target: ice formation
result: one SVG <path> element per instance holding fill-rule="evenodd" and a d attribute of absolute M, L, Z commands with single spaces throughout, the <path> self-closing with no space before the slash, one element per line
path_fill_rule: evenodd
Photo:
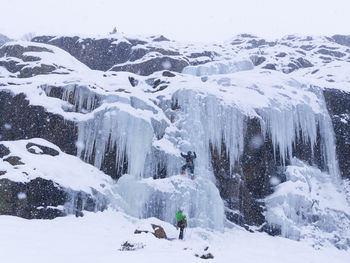
<path fill-rule="evenodd" d="M 151 145 L 153 137 L 153 129 L 150 123 L 143 119 L 134 116 L 128 112 L 114 105 L 101 109 L 94 113 L 94 118 L 84 122 L 80 122 L 78 126 L 79 133 L 78 138 L 79 145 L 85 145 L 78 149 L 78 155 L 88 162 L 94 156 L 93 162 L 96 167 L 101 168 L 104 157 L 106 151 L 110 150 L 116 147 L 116 161 L 117 169 L 123 169 L 124 159 L 126 158 L 128 163 L 127 172 L 132 175 L 143 176 L 146 158 L 151 149 Z"/>
<path fill-rule="evenodd" d="M 293 158 L 293 151 L 299 142 L 309 147 L 312 156 L 316 145 L 321 148 L 323 163 L 335 183 L 338 179 L 338 175 L 333 128 L 322 93 L 319 88 L 293 79 L 277 73 L 254 71 L 254 67 L 249 59 L 207 63 L 203 65 L 186 67 L 183 71 L 184 75 L 169 80 L 169 87 L 158 93 L 154 93 L 144 79 L 139 78 L 137 87 L 132 90 L 125 87 L 126 92 L 114 92 L 125 88 L 117 86 L 118 79 L 97 82 L 105 89 L 96 86 L 92 89 L 89 85 L 62 85 L 61 99 L 67 102 L 64 111 L 82 113 L 78 123 L 78 156 L 99 168 L 103 166 L 106 152 L 115 151 L 115 167 L 120 172 L 126 171 L 110 194 L 112 202 L 126 212 L 138 217 L 156 216 L 169 222 L 173 221 L 176 210 L 181 206 L 190 217 L 192 226 L 199 226 L 222 229 L 225 219 L 223 201 L 220 197 L 211 165 L 212 159 L 210 148 L 213 147 L 220 152 L 224 143 L 231 170 L 239 164 L 244 151 L 247 119 L 251 117 L 259 119 L 261 125 L 260 144 L 265 142 L 267 137 L 271 139 L 276 159 L 285 165 Z M 179 152 L 195 151 L 198 157 L 195 161 L 195 182 L 177 176 L 184 161 Z M 46 85 L 41 87 L 48 96 L 55 96 L 54 86 Z M 286 230 L 285 235 L 294 236 L 293 231 Z M 272 216 L 267 218 L 268 222 L 274 222 Z M 160 189 L 166 185 L 170 186 L 168 190 Z M 267 205 L 270 209 L 274 205 L 268 201 Z"/>
<path fill-rule="evenodd" d="M 314 148 L 317 142 L 317 134 L 318 128 L 321 133 L 320 136 L 320 140 L 323 160 L 329 173 L 332 174 L 336 181 L 338 180 L 339 174 L 336 157 L 334 135 L 332 124 L 326 108 L 324 112 L 316 114 L 308 104 L 294 106 L 286 109 L 267 108 L 259 111 L 260 114 L 265 122 L 263 124 L 266 128 L 266 132 L 271 136 L 275 155 L 278 147 L 279 156 L 275 156 L 275 158 L 279 158 L 283 164 L 286 164 L 286 159 L 289 159 L 293 157 L 292 151 L 295 146 L 297 141 L 301 140 L 306 145 L 310 144 L 310 148 L 313 157 Z M 322 96 L 319 100 L 322 101 Z"/>
<path fill-rule="evenodd" d="M 141 218 L 151 217 L 156 215 L 162 220 L 175 224 L 175 220 L 174 216 L 179 209 L 182 209 L 188 218 L 188 222 L 190 227 L 201 226 L 207 228 L 219 230 L 223 230 L 224 222 L 223 217 L 224 209 L 223 204 L 218 191 L 214 184 L 209 181 L 202 178 L 198 178 L 194 181 L 182 175 L 172 176 L 168 178 L 155 180 L 152 178 L 140 179 L 130 175 L 124 175 L 118 182 L 117 188 L 114 189 L 114 200 L 113 204 L 118 208 L 136 217 Z M 115 198 L 116 195 L 120 198 Z"/>
<path fill-rule="evenodd" d="M 234 163 L 238 161 L 243 152 L 244 144 L 244 133 L 245 117 L 243 113 L 234 106 L 223 105 L 221 100 L 213 95 L 203 95 L 189 89 L 184 89 L 174 93 L 173 100 L 178 104 L 181 109 L 181 113 L 178 122 L 181 132 L 181 140 L 179 143 L 181 149 L 185 152 L 189 150 L 197 152 L 199 157 L 197 163 L 197 167 L 198 173 L 209 178 L 213 174 L 210 173 L 211 167 L 210 144 L 220 152 L 223 141 L 227 146 L 231 167 L 234 168 Z"/>
<path fill-rule="evenodd" d="M 62 87 L 62 95 L 60 98 L 64 101 L 68 102 L 71 104 L 67 110 L 73 110 L 77 112 L 85 113 L 90 112 L 99 106 L 99 96 L 93 92 L 87 87 L 74 84 L 70 84 Z M 40 86 L 45 92 L 48 96 L 52 95 L 53 86 L 45 85 Z"/>
<path fill-rule="evenodd" d="M 281 231 L 282 236 L 298 240 L 302 238 L 314 238 L 322 235 L 322 242 L 328 241 L 340 248 L 346 249 L 350 244 L 347 238 L 350 234 L 350 210 L 344 194 L 339 185 L 334 184 L 334 178 L 327 173 L 321 172 L 318 168 L 311 167 L 296 159 L 292 159 L 292 165 L 287 167 L 286 174 L 286 182 L 279 184 L 273 194 L 266 199 L 266 205 L 267 209 L 265 214 L 267 222 L 271 225 L 279 227 Z"/>
<path fill-rule="evenodd" d="M 250 59 L 245 59 L 243 60 L 231 60 L 223 62 L 218 62 L 218 61 L 206 63 L 207 64 L 196 66 L 188 66 L 183 69 L 182 73 L 197 76 L 201 76 L 219 74 L 224 74 L 233 73 L 239 71 L 250 70 L 254 68 L 254 66 Z"/>
<path fill-rule="evenodd" d="M 114 193 L 119 201 L 113 202 L 120 205 L 126 212 L 139 217 L 155 216 L 171 222 L 177 206 L 183 206 L 192 219 L 192 226 L 214 227 L 222 227 L 225 219 L 223 202 L 220 197 L 211 165 L 211 145 L 220 152 L 224 142 L 231 170 L 238 164 L 244 151 L 244 142 L 247 120 L 251 115 L 260 119 L 262 129 L 261 137 L 263 141 L 266 136 L 271 138 L 276 158 L 280 159 L 283 165 L 293 157 L 293 148 L 299 140 L 309 146 L 312 153 L 318 141 L 318 131 L 320 131 L 320 138 L 323 160 L 329 173 L 336 179 L 338 175 L 333 130 L 322 94 L 317 88 L 303 85 L 295 81 L 280 86 L 266 87 L 277 91 L 278 96 L 285 96 L 282 92 L 290 87 L 298 89 L 306 89 L 311 94 L 310 105 L 302 101 L 281 103 L 278 97 L 270 97 L 266 106 L 260 107 L 247 103 L 243 109 L 236 101 L 218 95 L 215 90 L 191 88 L 191 81 L 179 85 L 169 93 L 171 97 L 166 98 L 157 106 L 152 107 L 139 97 L 122 98 L 114 94 L 107 96 L 87 92 L 83 87 L 69 87 L 64 94 L 63 99 L 69 101 L 73 95 L 76 111 L 82 111 L 87 117 L 78 123 L 78 155 L 88 162 L 92 162 L 97 167 L 102 168 L 105 153 L 115 148 L 116 154 L 115 164 L 118 170 L 122 172 L 127 164 L 126 174 L 122 176 Z M 166 194 L 144 184 L 142 180 L 156 178 L 160 169 L 165 169 L 164 176 L 171 177 L 178 175 L 184 160 L 178 154 L 182 152 L 195 151 L 198 157 L 195 161 L 195 176 L 202 191 L 189 187 L 176 189 L 176 181 L 171 181 L 175 190 Z M 209 210 L 204 195 L 209 195 L 216 210 Z M 228 86 L 220 78 L 216 80 L 218 87 L 232 88 L 230 80 Z M 168 120 L 160 121 L 156 114 L 162 110 L 172 123 Z M 264 87 L 254 86 L 253 90 L 264 95 Z M 166 113 L 173 106 L 172 117 Z M 208 222 L 203 223 L 202 217 L 208 218 Z M 191 199 L 189 203 L 185 201 L 187 197 Z M 161 183 L 166 179 L 158 179 Z"/>

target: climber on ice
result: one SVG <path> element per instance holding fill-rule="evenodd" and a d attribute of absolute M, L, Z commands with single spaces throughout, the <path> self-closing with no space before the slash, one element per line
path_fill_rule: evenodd
<path fill-rule="evenodd" d="M 193 155 L 191 151 L 190 151 L 188 151 L 187 155 L 182 153 L 181 154 L 182 157 L 186 159 L 186 164 L 182 166 L 182 174 L 185 174 L 187 168 L 188 169 L 190 170 L 192 181 L 194 178 L 194 164 L 193 160 L 197 157 L 195 152 L 193 152 Z"/>
<path fill-rule="evenodd" d="M 187 221 L 186 216 L 182 214 L 182 210 L 179 210 L 176 214 L 176 218 L 177 222 L 176 229 L 180 228 L 180 230 L 179 239 L 182 240 L 183 238 L 183 236 L 184 228 L 187 227 Z"/>

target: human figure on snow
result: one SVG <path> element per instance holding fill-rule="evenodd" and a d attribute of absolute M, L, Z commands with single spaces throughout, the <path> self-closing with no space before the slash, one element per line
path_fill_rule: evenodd
<path fill-rule="evenodd" d="M 182 240 L 183 238 L 183 236 L 184 228 L 187 227 L 187 221 L 186 216 L 182 214 L 182 210 L 179 210 L 176 214 L 176 218 L 177 222 L 176 229 L 180 228 L 179 239 Z"/>
<path fill-rule="evenodd" d="M 192 155 L 192 152 L 190 151 L 188 151 L 187 155 L 182 153 L 181 154 L 182 157 L 186 159 L 186 164 L 182 166 L 182 174 L 185 174 L 186 169 L 189 169 L 190 171 L 192 180 L 194 180 L 194 164 L 193 160 L 197 157 L 195 152 L 194 151 Z"/>

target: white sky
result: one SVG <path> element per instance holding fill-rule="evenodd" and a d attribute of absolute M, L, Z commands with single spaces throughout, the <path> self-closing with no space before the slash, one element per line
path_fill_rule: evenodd
<path fill-rule="evenodd" d="M 332 35 L 338 33 L 350 35 L 350 0 L 171 0 L 50 0 L 0 0 L 0 33 L 16 39 L 28 32 L 34 32 L 38 34 L 104 34 L 112 30 L 115 25 L 119 31 L 128 34 L 162 34 L 171 39 L 178 40 L 201 41 L 221 41 L 240 33 L 249 33 L 268 38 L 275 38 L 290 34 Z"/>

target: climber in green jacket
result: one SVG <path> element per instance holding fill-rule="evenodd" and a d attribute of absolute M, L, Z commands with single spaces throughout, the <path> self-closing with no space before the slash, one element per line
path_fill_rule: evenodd
<path fill-rule="evenodd" d="M 176 229 L 180 228 L 180 230 L 179 239 L 183 240 L 183 232 L 185 227 L 187 227 L 187 221 L 186 216 L 182 214 L 182 210 L 179 210 L 176 214 L 176 218 L 177 222 Z"/>

